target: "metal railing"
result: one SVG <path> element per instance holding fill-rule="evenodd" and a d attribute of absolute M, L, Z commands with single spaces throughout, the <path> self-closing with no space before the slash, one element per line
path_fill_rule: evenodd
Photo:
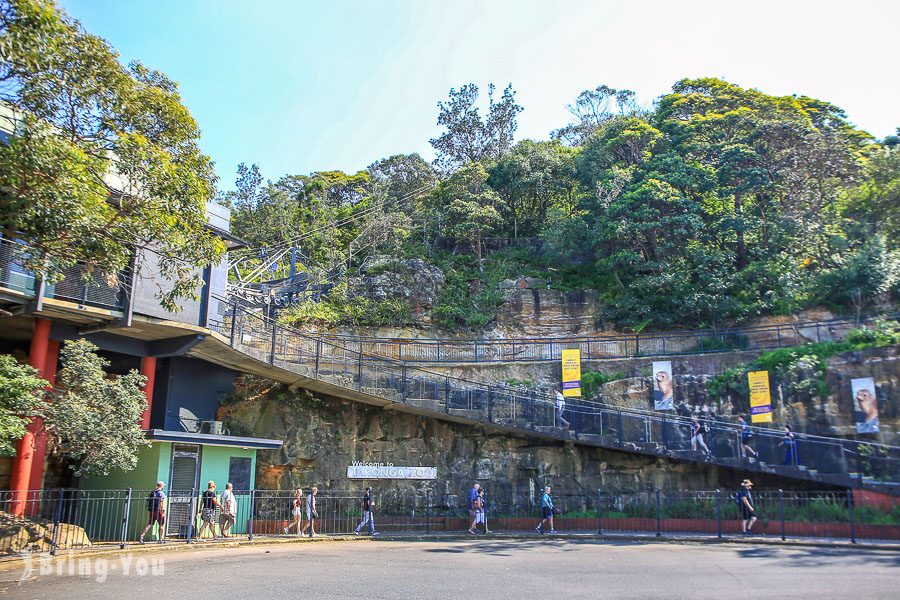
<path fill-rule="evenodd" d="M 236 490 L 233 519 L 224 518 L 221 510 L 205 511 L 199 490 L 172 490 L 162 504 L 165 520 L 155 519 L 148 490 L 117 489 L 109 490 L 54 489 L 29 492 L 28 510 L 17 518 L 6 510 L 16 492 L 0 491 L 0 525 L 5 534 L 0 540 L 0 556 L 108 546 L 113 547 L 148 543 L 205 542 L 215 538 L 240 540 L 276 536 L 351 535 L 362 526 L 362 492 L 325 489 L 316 496 L 316 519 L 310 528 L 307 488 L 299 504 L 299 517 L 295 515 L 294 493 L 289 490 Z M 563 533 L 669 535 L 673 534 L 724 538 L 740 534 L 742 516 L 735 493 L 716 490 L 687 492 L 653 490 L 623 493 L 597 489 L 595 493 L 554 493 L 552 497 L 556 508 L 552 528 Z M 758 520 L 751 533 L 774 538 L 815 538 L 869 539 L 900 542 L 900 500 L 894 498 L 892 505 L 855 505 L 852 491 L 800 492 L 778 490 L 753 492 L 753 504 Z M 466 532 L 474 519 L 464 493 L 440 495 L 429 490 L 388 490 L 375 494 L 374 527 L 378 533 L 419 533 Z M 505 487 L 503 482 L 489 482 L 484 507 L 486 524 L 476 527 L 496 532 L 532 532 L 543 517 L 540 498 Z"/>
<path fill-rule="evenodd" d="M 120 310 L 124 307 L 125 293 L 130 287 L 130 275 L 126 273 L 112 275 L 94 271 L 88 272 L 86 265 L 79 263 L 63 269 L 60 280 L 45 285 L 44 297 L 63 300 L 81 305 L 107 309 Z M 10 289 L 25 295 L 33 297 L 36 293 L 39 280 L 32 271 L 25 267 L 25 260 L 28 254 L 28 246 L 14 239 L 0 238 L 0 287 Z"/>
<path fill-rule="evenodd" d="M 900 447 L 847 439 L 797 434 L 794 450 L 788 455 L 783 432 L 753 426 L 752 452 L 746 452 L 736 423 L 704 419 L 703 436 L 708 452 L 691 442 L 690 420 L 676 415 L 622 408 L 579 399 L 567 399 L 566 413 L 559 415 L 553 398 L 535 390 L 495 386 L 453 377 L 344 346 L 264 319 L 240 306 L 231 305 L 232 314 L 217 329 L 235 349 L 258 360 L 305 377 L 378 398 L 426 410 L 448 417 L 556 438 L 651 455 L 706 462 L 793 477 L 828 481 L 837 485 L 865 485 L 887 487 L 900 482 Z"/>
<path fill-rule="evenodd" d="M 732 328 L 715 330 L 696 330 L 649 334 L 631 334 L 542 338 L 469 339 L 417 338 L 385 338 L 344 335 L 324 335 L 322 339 L 365 353 L 400 361 L 428 364 L 506 362 L 536 362 L 560 360 L 562 351 L 568 349 L 580 349 L 581 360 L 591 360 L 695 354 L 771 349 L 813 343 L 843 340 L 848 333 L 859 326 L 859 322 L 849 319 L 832 319 L 765 326 Z"/>

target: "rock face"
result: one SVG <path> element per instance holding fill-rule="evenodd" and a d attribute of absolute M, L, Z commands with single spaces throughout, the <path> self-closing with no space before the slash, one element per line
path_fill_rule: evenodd
<path fill-rule="evenodd" d="M 381 256 L 369 259 L 360 270 L 360 276 L 348 279 L 348 286 L 351 294 L 365 297 L 374 300 L 402 299 L 408 301 L 414 313 L 420 317 L 426 317 L 428 312 L 436 303 L 441 290 L 445 283 L 444 273 L 437 267 L 421 259 L 399 259 Z"/>
<path fill-rule="evenodd" d="M 9 554 L 16 554 L 23 551 L 38 552 L 50 551 L 53 538 L 56 537 L 59 549 L 90 547 L 92 543 L 83 529 L 77 525 L 62 523 L 56 526 L 59 530 L 54 537 L 54 528 L 53 524 L 47 525 L 24 518 L 18 518 L 9 513 L 0 511 L 0 549 Z"/>
<path fill-rule="evenodd" d="M 498 310 L 495 329 L 488 337 L 513 337 L 518 336 L 533 337 L 576 335 L 586 335 L 594 333 L 596 315 L 598 311 L 597 294 L 594 290 L 579 290 L 567 292 L 558 290 L 548 289 L 546 281 L 529 278 L 522 278 L 517 280 L 508 280 L 501 283 L 501 289 L 505 291 L 505 300 Z"/>
<path fill-rule="evenodd" d="M 397 498 L 429 491 L 433 501 L 453 506 L 477 478 L 497 497 L 533 498 L 536 490 L 549 483 L 562 495 L 594 495 L 598 489 L 628 491 L 658 488 L 665 490 L 713 489 L 718 486 L 733 487 L 744 477 L 741 473 L 708 465 L 688 464 L 629 453 L 530 438 L 522 438 L 468 426 L 377 408 L 349 401 L 316 396 L 302 390 L 295 393 L 282 388 L 256 398 L 221 406 L 218 416 L 234 434 L 284 439 L 286 444 L 278 451 L 261 451 L 258 455 L 257 488 L 282 489 L 317 484 L 323 490 L 359 490 L 367 482 L 347 480 L 347 467 L 355 461 L 392 463 L 396 466 L 435 466 L 439 475 L 436 481 L 413 482 L 398 480 L 377 482 L 380 496 Z"/>

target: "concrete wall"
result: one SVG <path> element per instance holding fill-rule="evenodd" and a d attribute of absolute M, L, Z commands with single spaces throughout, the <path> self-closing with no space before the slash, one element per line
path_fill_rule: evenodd
<path fill-rule="evenodd" d="M 237 374 L 229 369 L 200 360 L 181 357 L 173 357 L 166 360 L 158 375 L 165 378 L 164 393 L 165 412 L 159 425 L 163 429 L 177 431 L 195 431 L 199 425 L 198 421 L 215 419 L 216 410 L 221 402 L 233 389 L 233 385 Z M 155 396 L 154 403 L 159 400 Z"/>

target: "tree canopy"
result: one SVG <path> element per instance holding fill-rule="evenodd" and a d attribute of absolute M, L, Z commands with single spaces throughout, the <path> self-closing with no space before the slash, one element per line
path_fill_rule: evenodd
<path fill-rule="evenodd" d="M 163 74 L 135 61 L 126 67 L 119 62 L 117 53 L 103 39 L 89 34 L 51 3 L 40 0 L 1 0 L 0 9 L 0 115 L 4 129 L 13 132 L 7 144 L 0 145 L 0 225 L 18 234 L 31 247 L 25 258 L 29 267 L 51 280 L 77 261 L 113 276 L 125 268 L 135 247 L 147 248 L 159 255 L 161 272 L 175 283 L 172 289 L 160 293 L 161 302 L 171 310 L 177 310 L 177 298 L 193 296 L 200 283 L 196 267 L 214 262 L 224 251 L 224 245 L 207 229 L 206 203 L 214 197 L 215 179 L 211 160 L 198 150 L 199 129 L 178 95 L 177 84 Z"/>

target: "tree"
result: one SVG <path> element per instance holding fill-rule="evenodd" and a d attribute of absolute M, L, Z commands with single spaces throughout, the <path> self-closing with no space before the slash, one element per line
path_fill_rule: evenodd
<path fill-rule="evenodd" d="M 435 190 L 435 196 L 445 225 L 454 238 L 468 242 L 480 261 L 482 257 L 482 242 L 485 235 L 495 229 L 502 222 L 501 217 L 496 207 L 500 201 L 499 195 L 487 185 L 487 172 L 481 164 L 473 163 L 463 167 L 454 173 Z"/>
<path fill-rule="evenodd" d="M 224 244 L 207 229 L 206 203 L 214 197 L 215 178 L 211 160 L 198 150 L 199 127 L 182 103 L 174 81 L 136 61 L 125 68 L 119 63 L 117 54 L 103 39 L 90 35 L 52 3 L 35 0 L 1 0 L 0 13 L 0 101 L 8 110 L 4 129 L 14 132 L 8 143 L 0 145 L 0 225 L 17 232 L 28 243 L 27 266 L 50 280 L 58 279 L 65 268 L 79 262 L 113 277 L 127 267 L 134 248 L 148 248 L 159 256 L 160 274 L 173 282 L 172 290 L 159 292 L 161 303 L 169 310 L 178 310 L 176 299 L 195 296 L 201 284 L 200 268 L 217 260 L 224 251 Z"/>
<path fill-rule="evenodd" d="M 495 88 L 491 83 L 488 89 L 489 102 L 487 119 L 483 121 L 476 105 L 480 89 L 473 83 L 462 86 L 458 91 L 451 88 L 447 102 L 438 102 L 439 112 L 437 124 L 447 129 L 439 137 L 429 140 L 438 154 L 434 164 L 446 172 L 450 172 L 466 164 L 487 160 L 496 161 L 512 147 L 517 126 L 517 115 L 524 109 L 515 103 L 515 93 L 510 84 L 505 88 L 499 101 L 495 102 L 493 96 Z"/>
<path fill-rule="evenodd" d="M 579 146 L 606 121 L 616 116 L 625 116 L 636 115 L 640 112 L 635 97 L 635 93 L 629 90 L 617 90 L 602 83 L 598 88 L 581 92 L 574 103 L 567 106 L 568 111 L 575 118 L 575 122 L 557 130 L 551 132 L 551 138 L 573 146 Z"/>
<path fill-rule="evenodd" d="M 129 471 L 136 467 L 139 449 L 150 445 L 140 427 L 140 419 L 147 405 L 143 389 L 147 379 L 135 370 L 123 375 L 109 377 L 104 370 L 111 363 L 96 354 L 97 347 L 88 341 L 82 339 L 66 343 L 61 352 L 62 367 L 57 376 L 57 388 L 46 408 L 47 417 L 45 424 L 55 449 L 73 462 L 72 467 L 76 476 L 91 475 L 106 475 L 114 470 Z"/>
<path fill-rule="evenodd" d="M 26 364 L 20 364 L 11 354 L 0 355 L 0 455 L 14 455 L 16 451 L 16 442 L 25 435 L 27 426 L 33 417 L 42 415 L 44 404 L 43 389 L 48 382 L 40 378 L 37 370 Z"/>

